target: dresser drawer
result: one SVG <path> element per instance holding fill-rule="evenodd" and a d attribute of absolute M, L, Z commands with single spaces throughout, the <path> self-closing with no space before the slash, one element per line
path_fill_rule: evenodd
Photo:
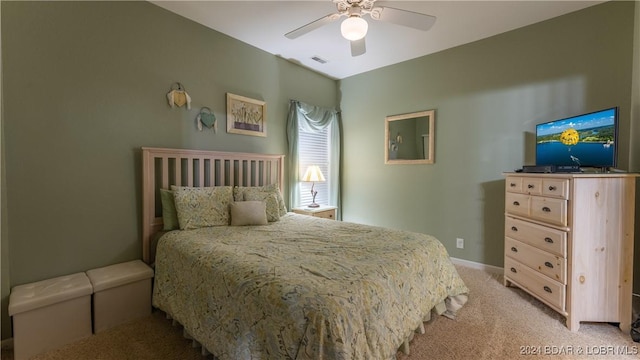
<path fill-rule="evenodd" d="M 506 179 L 506 191 L 509 192 L 522 193 L 523 191 L 522 189 L 523 179 L 522 177 L 518 177 L 508 176 Z"/>
<path fill-rule="evenodd" d="M 529 216 L 530 200 L 531 196 L 524 194 L 510 193 L 506 193 L 505 198 L 505 208 L 507 213 L 525 216 Z"/>
<path fill-rule="evenodd" d="M 555 306 L 560 312 L 565 312 L 566 286 L 541 274 L 514 260 L 505 256 L 505 278 L 511 279 L 523 288 L 529 291 L 534 295 L 544 300 L 550 305 Z"/>
<path fill-rule="evenodd" d="M 561 199 L 536 196 L 532 196 L 530 200 L 530 210 L 529 214 L 531 218 L 544 221 L 549 223 L 563 226 L 567 226 L 567 200 Z"/>
<path fill-rule="evenodd" d="M 566 284 L 567 263 L 565 258 L 549 253 L 513 239 L 507 237 L 505 240 L 505 255 L 512 258 L 525 265 L 563 284 Z"/>
<path fill-rule="evenodd" d="M 542 250 L 550 252 L 563 257 L 567 257 L 567 232 L 539 225 L 513 218 L 507 216 L 505 219 L 505 236 L 534 246 Z"/>
<path fill-rule="evenodd" d="M 334 219 L 335 221 L 335 209 L 329 209 L 331 210 L 327 210 L 314 213 L 313 216 L 323 218 L 330 219 Z"/>
<path fill-rule="evenodd" d="M 542 184 L 542 195 L 547 196 L 556 197 L 564 199 L 568 199 L 569 193 L 569 179 L 543 179 Z"/>
<path fill-rule="evenodd" d="M 540 178 L 525 178 L 527 177 L 523 178 L 523 182 L 522 189 L 523 187 L 523 192 L 532 195 L 541 195 L 542 193 L 542 179 Z"/>

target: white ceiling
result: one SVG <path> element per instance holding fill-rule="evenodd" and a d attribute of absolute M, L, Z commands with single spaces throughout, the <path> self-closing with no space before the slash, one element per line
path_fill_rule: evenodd
<path fill-rule="evenodd" d="M 151 1 L 152 3 L 258 48 L 306 67 L 335 79 L 339 79 L 468 43 L 598 4 L 605 1 L 582 1 L 578 0 L 562 1 L 539 0 L 531 1 L 516 0 L 512 1 L 377 1 L 375 6 L 387 6 L 432 15 L 437 18 L 434 26 L 427 32 L 374 20 L 366 16 L 370 28 L 366 37 L 367 54 L 351 58 L 349 41 L 341 37 L 339 26 L 343 18 L 293 40 L 285 38 L 284 34 L 310 22 L 336 11 L 335 5 L 331 0 L 299 1 Z M 316 56 L 326 60 L 325 65 L 310 59 Z"/>

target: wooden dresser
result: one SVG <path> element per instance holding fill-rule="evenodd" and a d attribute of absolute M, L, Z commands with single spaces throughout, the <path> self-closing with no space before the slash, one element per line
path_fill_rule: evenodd
<path fill-rule="evenodd" d="M 506 173 L 505 213 L 505 241 L 504 280 L 505 286 L 518 286 L 567 318 L 566 324 L 570 331 L 577 331 L 581 321 L 619 323 L 622 330 L 628 333 L 632 319 L 632 296 L 635 184 L 637 174 L 550 174 Z"/>

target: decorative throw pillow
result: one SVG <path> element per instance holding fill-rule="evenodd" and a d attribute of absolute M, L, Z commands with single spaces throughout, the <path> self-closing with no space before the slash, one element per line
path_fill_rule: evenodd
<path fill-rule="evenodd" d="M 177 215 L 177 211 L 175 205 L 173 192 L 169 190 L 165 189 L 160 189 L 161 202 L 162 206 L 163 230 L 172 230 L 179 229 L 179 224 Z"/>
<path fill-rule="evenodd" d="M 179 225 L 181 229 L 193 229 L 203 227 L 229 225 L 229 206 L 232 201 L 233 197 L 232 187 L 228 186 L 194 188 L 190 187 L 186 187 L 172 186 Z"/>
<path fill-rule="evenodd" d="M 231 222 L 231 226 L 254 225 L 264 225 L 268 224 L 266 212 L 266 204 L 262 201 L 243 201 L 241 202 L 234 202 L 230 204 Z"/>
<path fill-rule="evenodd" d="M 247 193 L 257 194 L 262 193 L 270 193 L 275 195 L 278 202 L 279 212 L 280 216 L 284 216 L 287 212 L 284 200 L 277 184 L 272 184 L 268 185 L 252 187 L 238 187 L 234 188 L 234 197 L 235 201 L 241 201 L 246 200 L 245 198 Z"/>
<path fill-rule="evenodd" d="M 278 201 L 276 197 L 273 193 L 265 193 L 263 192 L 259 193 L 247 192 L 244 196 L 245 202 L 250 201 L 260 201 L 265 203 L 266 207 L 266 214 L 268 222 L 274 222 L 280 219 L 279 205 Z"/>

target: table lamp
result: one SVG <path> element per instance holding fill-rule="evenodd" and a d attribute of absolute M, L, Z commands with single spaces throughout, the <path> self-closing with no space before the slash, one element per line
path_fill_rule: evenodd
<path fill-rule="evenodd" d="M 320 169 L 317 165 L 312 165 L 308 167 L 301 180 L 307 182 L 312 182 L 311 195 L 312 193 L 312 203 L 308 205 L 308 207 L 315 208 L 321 206 L 315 202 L 315 200 L 317 193 L 314 189 L 315 182 L 317 181 L 321 182 L 326 181 Z"/>

